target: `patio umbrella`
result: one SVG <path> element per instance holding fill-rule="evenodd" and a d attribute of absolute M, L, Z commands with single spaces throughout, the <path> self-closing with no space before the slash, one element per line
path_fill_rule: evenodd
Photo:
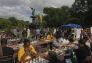
<path fill-rule="evenodd" d="M 77 24 L 68 24 L 66 25 L 62 25 L 62 27 L 71 28 L 81 28 L 83 27 Z"/>

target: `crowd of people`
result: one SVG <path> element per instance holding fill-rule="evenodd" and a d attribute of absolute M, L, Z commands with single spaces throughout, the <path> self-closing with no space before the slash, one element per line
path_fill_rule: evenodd
<path fill-rule="evenodd" d="M 8 38 L 7 35 L 5 32 L 2 34 L 1 35 L 1 41 L 2 53 L 3 51 L 2 55 L 4 56 L 0 57 L 0 63 L 30 63 L 30 60 L 32 60 L 40 56 L 40 57 L 46 59 L 43 61 L 48 60 L 48 63 L 92 63 L 92 42 L 91 33 L 89 36 L 85 31 L 80 34 L 80 38 L 76 39 L 76 33 L 75 35 L 74 30 L 70 29 L 65 30 L 59 29 L 48 29 L 50 28 L 44 29 L 28 29 L 24 28 L 24 29 L 21 33 L 21 37 L 16 36 L 19 34 L 15 34 L 14 36 L 14 33 L 10 35 L 8 33 Z M 9 37 L 14 38 L 16 37 L 20 39 L 19 41 L 15 41 L 17 42 L 16 44 L 18 45 L 17 49 L 12 48 L 8 46 L 7 46 L 9 42 Z M 36 44 L 32 42 L 36 40 L 37 41 Z M 6 60 L 3 58 L 7 58 L 10 60 L 6 61 L 7 59 Z M 19 44 L 22 44 L 22 46 L 19 46 Z M 44 51 L 42 53 L 42 50 L 46 50 Z M 11 59 L 9 59 L 10 57 Z"/>

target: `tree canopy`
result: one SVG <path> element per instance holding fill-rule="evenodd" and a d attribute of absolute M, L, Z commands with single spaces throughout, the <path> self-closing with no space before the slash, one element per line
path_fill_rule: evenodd
<path fill-rule="evenodd" d="M 67 19 L 70 17 L 70 13 L 69 12 L 70 8 L 66 6 L 64 6 L 60 8 L 51 8 L 53 7 L 48 8 L 44 8 L 44 10 L 43 10 L 45 14 L 46 14 L 48 15 L 44 17 L 46 24 L 47 25 L 50 27 L 56 27 L 61 26 L 61 25 L 66 23 Z"/>
<path fill-rule="evenodd" d="M 44 8 L 43 12 L 44 10 L 44 12 L 47 16 L 44 17 L 44 18 L 46 25 L 53 27 L 53 26 L 56 27 L 60 26 L 64 24 L 71 23 L 79 24 L 83 26 L 84 27 L 88 27 L 92 26 L 92 0 L 75 0 L 75 1 L 70 9 L 68 6 L 64 6 L 60 8 L 54 8 L 50 7 L 48 8 Z"/>
<path fill-rule="evenodd" d="M 0 18 L 0 29 L 10 29 L 15 27 L 22 28 L 27 27 L 25 26 L 29 25 L 29 22 L 27 21 L 19 20 L 14 17 L 10 17 L 9 19 Z"/>
<path fill-rule="evenodd" d="M 88 27 L 92 26 L 92 0 L 75 0 L 75 1 L 72 7 L 72 16 L 74 16 L 80 19 L 81 21 L 82 26 L 87 27 Z"/>

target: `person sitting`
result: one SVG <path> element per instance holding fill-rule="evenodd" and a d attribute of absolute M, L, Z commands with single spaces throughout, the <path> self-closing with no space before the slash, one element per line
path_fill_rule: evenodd
<path fill-rule="evenodd" d="M 13 48 L 7 47 L 7 39 L 1 39 L 1 44 L 3 55 L 3 60 L 5 56 L 5 58 L 8 57 L 6 58 L 11 58 L 8 62 L 8 60 L 3 61 L 5 62 L 0 62 L 1 63 L 14 63 L 12 57 L 13 59 L 14 52 Z"/>
<path fill-rule="evenodd" d="M 26 39 L 24 39 L 23 44 L 24 42 L 24 46 L 23 47 L 19 49 L 18 54 L 18 59 L 20 63 L 22 62 L 23 63 L 28 62 L 37 56 L 37 53 L 34 47 L 30 44 L 30 40 Z"/>

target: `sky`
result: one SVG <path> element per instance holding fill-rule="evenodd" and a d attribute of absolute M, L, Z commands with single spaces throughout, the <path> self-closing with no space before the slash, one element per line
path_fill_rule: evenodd
<path fill-rule="evenodd" d="M 36 9 L 36 12 L 37 14 L 42 13 L 43 8 L 46 7 L 56 7 L 54 8 L 60 7 L 66 5 L 70 7 L 73 3 L 75 0 L 0 0 L 0 18 L 7 18 L 12 17 L 12 16 L 17 18 L 18 19 L 28 21 L 30 21 L 31 23 L 32 19 L 30 17 L 32 10 L 29 8 L 31 7 Z"/>

